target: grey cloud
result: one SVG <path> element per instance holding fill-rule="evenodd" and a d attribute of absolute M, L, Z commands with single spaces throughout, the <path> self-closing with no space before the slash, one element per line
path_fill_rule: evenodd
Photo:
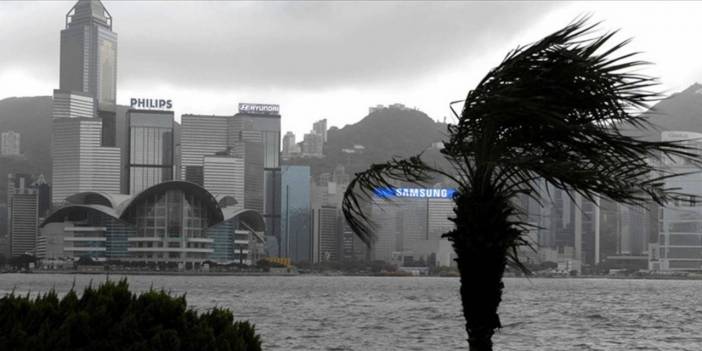
<path fill-rule="evenodd" d="M 335 87 L 369 85 L 390 81 L 401 84 L 431 73 L 445 65 L 454 63 L 502 44 L 555 5 L 551 3 L 413 2 L 404 3 L 386 2 L 283 3 L 277 2 L 251 3 L 227 2 L 138 2 L 104 1 L 105 5 L 114 17 L 116 31 L 119 35 L 119 78 L 122 83 L 153 81 L 194 88 L 244 88 L 249 87 L 316 90 Z M 31 70 L 53 75 L 51 79 L 57 78 L 59 30 L 63 27 L 63 16 L 73 4 L 69 2 L 57 3 L 0 5 L 0 11 L 7 11 L 23 17 L 1 26 L 14 29 L 0 33 L 0 39 L 4 47 L 19 48 L 15 53 L 0 53 L 0 65 L 26 64 Z"/>

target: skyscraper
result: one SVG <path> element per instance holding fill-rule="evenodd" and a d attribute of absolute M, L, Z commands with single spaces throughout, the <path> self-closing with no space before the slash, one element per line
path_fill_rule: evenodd
<path fill-rule="evenodd" d="M 103 120 L 101 138 L 102 146 L 115 146 L 116 81 L 117 73 L 117 34 L 112 31 L 112 17 L 99 0 L 79 0 L 66 15 L 66 27 L 61 32 L 60 59 L 60 90 L 70 92 L 83 92 L 94 99 L 96 107 L 97 116 Z"/>
<path fill-rule="evenodd" d="M 281 207 L 281 256 L 288 257 L 294 262 L 301 262 L 301 261 L 312 262 L 312 230 L 310 221 L 311 215 L 310 187 L 311 175 L 309 166 L 281 166 L 281 198 L 282 202 Z"/>
<path fill-rule="evenodd" d="M 338 252 L 339 248 L 338 221 L 338 209 L 334 206 L 325 206 L 315 209 L 314 221 L 314 228 L 317 250 L 315 260 L 315 262 L 320 262 L 337 261 L 339 257 Z"/>
<path fill-rule="evenodd" d="M 59 118 L 53 120 L 53 133 L 52 148 L 53 170 L 52 174 L 53 180 L 52 203 L 61 203 L 69 196 L 79 192 L 90 191 L 101 191 L 115 193 L 120 193 L 120 150 L 115 147 L 100 147 L 102 120 L 94 118 Z"/>
<path fill-rule="evenodd" d="M 54 91 L 52 146 L 53 169 L 52 174 L 53 191 L 52 202 L 59 203 L 68 196 L 81 191 L 106 191 L 118 193 L 120 189 L 120 151 L 116 146 L 116 70 L 117 36 L 112 30 L 112 18 L 100 1 L 79 0 L 66 15 L 66 27 L 61 32 L 60 55 L 60 89 Z"/>
<path fill-rule="evenodd" d="M 231 197 L 237 202 L 234 204 L 227 205 L 243 208 L 244 204 L 244 160 L 227 155 L 213 155 L 204 157 L 203 168 L 204 188 L 220 199 L 224 197 Z"/>
<path fill-rule="evenodd" d="M 93 118 L 96 114 L 96 108 L 94 99 L 89 94 L 81 92 L 66 91 L 58 89 L 60 90 L 54 90 L 53 96 L 52 117 L 55 118 Z"/>
<path fill-rule="evenodd" d="M 231 116 L 214 116 L 185 114 L 181 116 L 181 179 L 201 185 L 204 185 L 203 174 L 203 158 L 208 155 L 213 155 L 230 147 L 228 135 Z"/>
<path fill-rule="evenodd" d="M 10 252 L 11 256 L 18 256 L 27 253 L 33 254 L 34 253 L 38 231 L 38 200 L 37 191 L 29 187 L 31 180 L 31 176 L 22 174 L 8 174 L 8 181 L 9 228 L 10 248 Z"/>
<path fill-rule="evenodd" d="M 244 160 L 244 192 L 243 207 L 263 213 L 266 223 L 266 236 L 280 237 L 280 117 L 278 105 L 247 104 L 243 103 L 239 105 L 239 113 L 233 116 L 182 115 L 181 153 L 182 157 L 181 175 L 183 179 L 204 186 L 204 157 L 224 152 L 232 156 Z"/>
<path fill-rule="evenodd" d="M 245 182 L 246 186 L 245 195 L 246 208 L 255 209 L 261 208 L 266 224 L 266 236 L 272 236 L 280 239 L 280 220 L 281 184 L 280 173 L 281 135 L 280 131 L 281 119 L 279 105 L 239 103 L 239 112 L 234 117 L 230 126 L 230 146 L 234 146 L 236 156 L 238 149 L 243 148 L 245 152 L 244 156 L 246 177 Z M 263 171 L 262 178 L 258 173 L 261 166 Z M 262 180 L 259 187 L 258 179 Z"/>
<path fill-rule="evenodd" d="M 175 162 L 174 155 L 174 120 L 172 111 L 148 110 L 140 110 L 130 109 L 127 113 L 127 118 L 129 138 L 128 151 L 128 162 L 125 166 L 125 174 L 128 178 L 128 194 L 135 194 L 153 185 L 174 179 L 174 166 Z"/>
<path fill-rule="evenodd" d="M 682 198 L 675 199 L 673 203 L 661 208 L 659 220 L 659 236 L 653 250 L 649 269 L 658 270 L 702 271 L 702 214 L 702 207 L 699 200 L 702 196 L 702 175 L 698 171 L 698 166 L 680 158 L 664 158 L 664 166 L 672 173 L 682 174 L 665 180 L 665 187 L 675 189 L 682 194 L 687 194 Z M 702 137 L 700 133 L 676 131 L 664 131 L 661 136 L 661 141 L 668 141 L 683 140 L 682 144 L 697 152 L 701 151 L 702 143 L 698 140 Z"/>

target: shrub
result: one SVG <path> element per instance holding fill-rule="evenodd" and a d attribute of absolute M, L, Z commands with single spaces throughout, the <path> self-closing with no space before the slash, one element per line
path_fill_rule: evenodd
<path fill-rule="evenodd" d="M 261 351 L 261 342 L 253 325 L 247 322 L 234 322 L 233 315 L 229 310 L 216 308 L 200 314 L 187 307 L 185 296 L 173 297 L 162 291 L 149 291 L 138 295 L 130 292 L 126 279 L 115 282 L 107 281 L 97 288 L 87 287 L 80 298 L 73 290 L 60 299 L 54 290 L 31 299 L 29 294 L 21 297 L 13 293 L 0 298 L 0 350 L 144 350 L 193 351 L 197 350 L 230 351 Z"/>

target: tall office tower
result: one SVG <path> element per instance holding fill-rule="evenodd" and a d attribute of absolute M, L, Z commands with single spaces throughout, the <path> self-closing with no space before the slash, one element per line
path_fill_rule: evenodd
<path fill-rule="evenodd" d="M 230 155 L 244 160 L 244 182 L 245 186 L 243 202 L 245 208 L 258 211 L 263 214 L 266 221 L 266 236 L 280 237 L 280 120 L 279 107 L 274 105 L 246 104 L 242 103 L 239 107 L 239 113 L 233 116 L 216 116 L 182 115 L 181 156 L 181 174 L 183 180 L 204 186 L 204 157 L 214 155 L 225 150 Z"/>
<path fill-rule="evenodd" d="M 427 234 L 429 240 L 440 240 L 442 235 L 455 228 L 454 223 L 448 219 L 455 216 L 453 211 L 454 203 L 452 199 L 428 199 L 427 220 Z"/>
<path fill-rule="evenodd" d="M 53 94 L 52 117 L 55 118 L 93 118 L 96 114 L 96 108 L 94 100 L 89 94 L 81 92 L 76 92 L 60 90 L 54 90 Z"/>
<path fill-rule="evenodd" d="M 237 202 L 234 204 L 227 203 L 227 205 L 242 208 L 244 207 L 244 190 L 245 186 L 244 177 L 244 160 L 227 155 L 212 155 L 204 157 L 203 168 L 204 188 L 206 189 L 216 197 L 220 199 L 224 197 L 232 197 Z"/>
<path fill-rule="evenodd" d="M 400 213 L 401 209 L 386 202 L 380 201 L 380 206 L 372 206 L 370 215 L 375 225 L 374 231 L 375 235 L 375 240 L 372 244 L 371 249 L 371 255 L 373 260 L 391 261 L 393 252 L 401 251 L 400 242 L 398 238 L 402 233 L 398 233 L 398 223 L 402 218 Z"/>
<path fill-rule="evenodd" d="M 117 35 L 112 32 L 112 18 L 100 1 L 79 0 L 66 15 L 66 27 L 61 32 L 60 55 L 60 85 L 58 90 L 54 90 L 52 145 L 53 170 L 52 175 L 53 190 L 52 203 L 60 203 L 68 196 L 80 191 L 103 191 L 120 193 L 120 151 L 116 146 L 116 67 Z"/>
<path fill-rule="evenodd" d="M 359 259 L 364 259 L 365 256 L 357 254 L 357 251 L 354 246 L 360 243 L 355 239 L 356 235 L 351 229 L 342 214 L 337 217 L 338 225 L 338 232 L 339 244 L 338 253 L 340 261 L 351 261 Z"/>
<path fill-rule="evenodd" d="M 112 31 L 112 17 L 99 0 L 79 0 L 66 15 L 66 28 L 61 31 L 60 60 L 60 90 L 68 92 L 83 92 L 95 100 L 97 116 L 102 119 L 101 134 L 101 146 L 116 146 L 116 88 L 117 66 L 117 34 Z"/>
<path fill-rule="evenodd" d="M 173 180 L 175 160 L 174 155 L 175 148 L 174 135 L 174 118 L 172 111 L 147 110 L 140 110 L 130 109 L 127 113 L 127 118 L 129 141 L 127 151 L 128 161 L 125 165 L 125 177 L 128 177 L 126 187 L 129 194 L 136 194 L 147 188 L 165 181 Z"/>
<path fill-rule="evenodd" d="M 263 215 L 266 225 L 266 235 L 278 238 L 280 243 L 281 233 L 281 198 L 282 194 L 281 187 L 281 168 L 269 168 L 264 170 L 264 208 Z"/>
<path fill-rule="evenodd" d="M 321 208 L 315 209 L 314 222 L 314 235 L 316 242 L 317 249 L 315 251 L 316 255 L 315 262 L 320 262 L 337 261 L 339 256 L 338 251 L 339 247 L 338 222 L 338 209 L 334 206 L 322 206 Z"/>
<path fill-rule="evenodd" d="M 204 186 L 203 173 L 203 157 L 209 155 L 213 155 L 229 147 L 229 126 L 231 117 L 227 116 L 217 116 L 195 115 L 187 114 L 181 116 L 181 143 L 180 147 L 181 157 L 181 179 Z"/>
<path fill-rule="evenodd" d="M 426 199 L 403 199 L 397 201 L 400 211 L 398 214 L 398 248 L 402 251 L 408 251 L 417 246 L 419 242 L 428 241 L 428 203 Z"/>
<path fill-rule="evenodd" d="M 120 193 L 120 149 L 115 147 L 101 147 L 102 120 L 93 118 L 59 118 L 53 120 L 52 158 L 53 162 L 53 182 L 52 203 L 61 203 L 69 196 L 79 192 L 90 191 L 100 191 L 116 193 Z"/>
<path fill-rule="evenodd" d="M 13 174 L 8 174 L 8 186 L 9 224 L 10 256 L 18 256 L 27 253 L 33 254 L 35 249 L 38 230 L 38 198 L 36 190 L 29 188 L 31 181 L 31 177 L 27 175 Z"/>
<path fill-rule="evenodd" d="M 312 230 L 310 221 L 311 211 L 311 205 L 310 196 L 311 192 L 310 185 L 311 178 L 309 166 L 281 166 L 281 251 L 280 255 L 284 257 L 289 257 L 292 262 L 313 262 L 312 251 Z"/>
<path fill-rule="evenodd" d="M 0 154 L 4 156 L 14 156 L 20 154 L 20 142 L 21 134 L 13 131 L 2 132 L 1 139 L 0 150 Z"/>
<path fill-rule="evenodd" d="M 323 119 L 313 123 L 313 133 L 319 135 L 320 135 L 324 138 L 322 139 L 323 143 L 325 143 L 327 142 L 327 118 Z"/>
<path fill-rule="evenodd" d="M 3 203 L 0 203 L 0 253 L 6 257 L 10 257 L 10 250 L 9 229 L 8 208 L 7 204 L 3 201 Z"/>
<path fill-rule="evenodd" d="M 261 208 L 266 224 L 266 236 L 272 236 L 280 239 L 280 222 L 281 184 L 280 173 L 281 135 L 280 131 L 281 119 L 279 105 L 271 105 L 239 103 L 239 112 L 234 117 L 230 126 L 230 146 L 235 147 L 235 151 L 243 146 L 245 153 L 246 189 L 245 200 L 247 208 L 256 209 Z M 258 176 L 253 173 L 258 171 L 261 160 L 263 169 L 262 187 L 256 183 Z M 259 193 L 263 195 L 261 203 L 254 203 L 253 198 L 257 199 Z M 262 152 L 262 158 L 258 154 Z"/>
<path fill-rule="evenodd" d="M 702 202 L 698 199 L 702 198 L 702 175 L 698 170 L 698 166 L 680 158 L 676 157 L 663 159 L 663 165 L 668 171 L 682 175 L 665 180 L 665 187 L 675 189 L 686 197 L 677 199 L 660 210 L 659 225 L 659 235 L 653 249 L 651 260 L 649 264 L 651 270 L 678 271 L 702 271 Z M 683 140 L 682 144 L 699 153 L 702 148 L 702 134 L 693 132 L 671 131 L 664 131 L 661 136 L 661 141 L 668 141 Z"/>
<path fill-rule="evenodd" d="M 30 186 L 32 188 L 36 190 L 38 198 L 38 214 L 39 218 L 45 218 L 51 208 L 51 187 L 46 180 L 43 174 L 40 174 L 34 181 Z"/>

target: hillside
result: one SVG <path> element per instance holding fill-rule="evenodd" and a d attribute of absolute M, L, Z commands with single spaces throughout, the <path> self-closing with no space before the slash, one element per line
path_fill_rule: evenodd
<path fill-rule="evenodd" d="M 651 117 L 651 121 L 663 130 L 693 131 L 694 132 L 702 133 L 702 85 L 696 83 L 681 92 L 676 93 L 656 104 L 651 111 L 647 112 Z"/>
<path fill-rule="evenodd" d="M 50 180 L 51 166 L 50 144 L 51 140 L 51 112 L 52 100 L 50 96 L 38 96 L 36 97 L 13 97 L 0 100 L 0 132 L 11 130 L 21 133 L 20 147 L 21 157 L 0 157 L 0 202 L 5 202 L 6 177 L 10 172 L 38 174 L 43 172 Z"/>
<path fill-rule="evenodd" d="M 446 131 L 446 125 L 434 121 L 423 112 L 417 110 L 393 108 L 384 108 L 370 114 L 357 123 L 348 125 L 341 128 L 331 127 L 328 132 L 328 140 L 325 146 L 326 157 L 322 159 L 292 159 L 287 164 L 308 164 L 312 166 L 312 173 L 316 175 L 333 170 L 337 164 L 344 165 L 349 173 L 365 170 L 372 163 L 384 162 L 396 156 L 403 157 L 414 155 L 430 148 L 433 142 L 443 141 Z M 436 150 L 431 150 L 426 152 L 428 160 L 437 155 Z M 344 152 L 353 149 L 355 145 L 361 145 L 362 149 L 357 148 L 354 153 Z"/>
<path fill-rule="evenodd" d="M 44 174 L 47 180 L 51 181 L 51 170 L 52 166 L 51 153 L 51 130 L 52 96 L 37 96 L 35 97 L 13 97 L 0 100 L 0 132 L 11 130 L 21 133 L 20 147 L 21 157 L 0 157 L 0 204 L 6 201 L 6 177 L 8 173 L 15 173 Z M 124 128 L 124 117 L 126 113 L 127 107 L 118 105 L 117 114 L 117 128 Z"/>

